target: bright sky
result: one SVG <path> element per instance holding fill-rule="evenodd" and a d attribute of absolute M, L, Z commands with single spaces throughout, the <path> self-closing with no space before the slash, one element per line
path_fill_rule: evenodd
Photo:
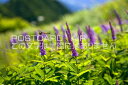
<path fill-rule="evenodd" d="M 66 6 L 72 11 L 78 11 L 85 8 L 91 8 L 95 6 L 95 5 L 102 4 L 108 1 L 109 0 L 59 0 L 59 2 L 60 2 Z"/>
<path fill-rule="evenodd" d="M 5 3 L 9 0 L 0 0 L 0 3 Z"/>

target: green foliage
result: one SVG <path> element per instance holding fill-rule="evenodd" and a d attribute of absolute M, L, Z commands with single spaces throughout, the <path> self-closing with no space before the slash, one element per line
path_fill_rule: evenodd
<path fill-rule="evenodd" d="M 19 30 L 20 29 L 21 30 L 27 27 L 29 27 L 29 23 L 26 21 L 20 18 L 10 18 L 12 19 L 8 18 L 0 18 L 0 32 L 5 32 L 10 31 Z"/>
<path fill-rule="evenodd" d="M 36 49 L 33 45 L 31 49 L 26 49 L 8 50 L 6 54 L 11 60 L 13 55 L 15 58 L 17 54 L 18 55 L 17 59 L 15 63 L 13 61 L 8 63 L 10 65 L 2 65 L 0 69 L 0 83 L 3 84 L 25 84 L 29 85 L 33 84 L 40 85 L 115 85 L 117 81 L 121 85 L 127 85 L 128 83 L 128 76 L 127 78 L 128 66 L 128 60 L 127 56 L 128 56 L 127 52 L 128 47 L 128 43 L 124 43 L 124 42 L 128 42 L 128 38 L 127 40 L 128 34 L 126 33 L 120 33 L 116 36 L 118 37 L 116 41 L 115 40 L 116 46 L 116 48 L 109 47 L 113 42 L 109 39 L 107 40 L 112 43 L 108 43 L 108 48 L 103 48 L 101 44 L 97 49 L 95 45 L 94 47 L 89 47 L 83 50 L 77 49 L 78 53 L 79 51 L 79 56 L 77 57 L 72 57 L 70 53 L 70 50 L 66 49 L 65 51 L 63 50 L 57 50 L 51 51 L 50 47 L 46 49 L 47 55 L 43 56 L 40 56 L 39 53 L 38 49 Z M 17 50 L 19 50 L 19 53 L 17 53 Z M 123 42 L 122 43 L 122 44 L 119 43 Z"/>

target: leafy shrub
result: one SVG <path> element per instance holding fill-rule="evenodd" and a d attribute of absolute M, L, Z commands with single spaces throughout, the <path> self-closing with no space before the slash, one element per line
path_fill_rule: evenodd
<path fill-rule="evenodd" d="M 0 32 L 4 32 L 11 31 L 15 30 L 22 29 L 29 26 L 29 23 L 26 21 L 20 18 L 11 18 L 13 19 L 9 18 L 1 18 L 0 21 Z"/>

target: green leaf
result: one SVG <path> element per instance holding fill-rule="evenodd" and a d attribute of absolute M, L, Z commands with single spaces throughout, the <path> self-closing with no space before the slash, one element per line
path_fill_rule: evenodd
<path fill-rule="evenodd" d="M 115 84 L 114 78 L 113 80 L 110 75 L 106 74 L 105 73 L 104 78 L 107 82 L 108 81 L 109 84 L 111 85 Z"/>
<path fill-rule="evenodd" d="M 78 74 L 77 73 L 77 77 L 79 77 L 86 73 L 90 71 L 91 70 L 85 70 L 87 71 L 83 71 Z"/>
<path fill-rule="evenodd" d="M 2 84 L 4 80 L 1 76 L 0 78 L 0 84 L 2 85 Z"/>
<path fill-rule="evenodd" d="M 53 76 L 55 70 L 53 69 L 52 69 L 47 73 L 46 78 L 48 78 L 52 76 Z"/>
<path fill-rule="evenodd" d="M 93 85 L 94 80 L 89 80 L 85 83 L 83 84 L 85 85 Z"/>
<path fill-rule="evenodd" d="M 45 82 L 50 81 L 54 82 L 58 82 L 58 78 L 57 80 L 58 76 L 55 77 L 53 77 L 45 79 Z"/>
<path fill-rule="evenodd" d="M 43 77 L 44 79 L 45 74 L 44 76 L 44 71 L 37 67 L 35 67 L 35 69 L 36 73 L 40 75 L 42 79 Z"/>
<path fill-rule="evenodd" d="M 100 66 L 104 67 L 106 65 L 104 61 L 102 60 L 98 60 L 98 64 L 100 64 Z"/>
<path fill-rule="evenodd" d="M 31 73 L 31 77 L 35 78 L 34 79 L 42 81 L 42 79 L 40 77 L 33 73 L 32 75 Z"/>
<path fill-rule="evenodd" d="M 103 57 L 101 58 L 105 61 L 107 61 L 111 58 L 109 57 L 101 56 Z"/>
<path fill-rule="evenodd" d="M 70 70 L 76 73 L 77 73 L 77 69 L 74 65 L 73 67 L 73 64 L 69 63 L 65 63 L 65 66 L 69 68 L 70 68 Z"/>

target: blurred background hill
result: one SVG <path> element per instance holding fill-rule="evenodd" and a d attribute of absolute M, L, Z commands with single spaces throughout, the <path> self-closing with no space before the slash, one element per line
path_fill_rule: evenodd
<path fill-rule="evenodd" d="M 32 26 L 33 24 L 37 26 L 38 25 L 42 26 L 44 30 L 44 28 L 52 28 L 53 25 L 61 25 L 65 23 L 66 21 L 69 22 L 70 25 L 74 26 L 77 24 L 81 25 L 82 26 L 88 25 L 95 26 L 105 23 L 110 20 L 114 20 L 115 18 L 115 14 L 114 16 L 113 10 L 116 9 L 120 16 L 123 18 L 127 19 L 127 15 L 125 11 L 127 11 L 128 7 L 128 1 L 126 0 L 78 0 L 80 1 L 76 0 L 30 0 L 32 1 L 24 0 L 0 0 L 0 33 L 4 33 L 5 32 L 18 30 L 25 29 Z"/>
<path fill-rule="evenodd" d="M 58 28 L 60 28 L 60 25 L 65 25 L 66 20 L 72 27 L 71 29 L 73 30 L 77 30 L 77 26 L 75 25 L 79 25 L 81 28 L 85 29 L 86 24 L 87 25 L 91 25 L 91 27 L 96 28 L 100 28 L 100 25 L 103 24 L 108 24 L 108 21 L 113 21 L 113 24 L 117 24 L 118 23 L 116 19 L 116 16 L 114 12 L 115 9 L 123 21 L 124 22 L 127 24 L 128 20 L 128 14 L 125 12 L 128 11 L 128 0 L 111 0 L 107 1 L 102 3 L 103 4 L 98 4 L 88 9 L 87 8 L 83 9 L 81 7 L 81 10 L 79 9 L 80 10 L 71 14 L 68 14 L 62 17 L 58 22 L 57 22 L 50 25 L 52 26 L 48 25 L 50 29 L 51 27 L 52 29 L 53 25 L 58 25 Z M 98 0 L 92 0 L 94 1 L 93 3 Z M 48 26 L 44 27 L 47 28 L 47 27 Z"/>
<path fill-rule="evenodd" d="M 45 22 L 43 23 L 46 23 L 57 20 L 59 17 L 65 14 L 71 12 L 68 9 L 61 4 L 55 0 L 1 0 L 0 11 L 1 16 L 8 17 L 20 17 L 28 21 L 37 21 L 38 17 L 41 16 L 45 18 Z"/>

